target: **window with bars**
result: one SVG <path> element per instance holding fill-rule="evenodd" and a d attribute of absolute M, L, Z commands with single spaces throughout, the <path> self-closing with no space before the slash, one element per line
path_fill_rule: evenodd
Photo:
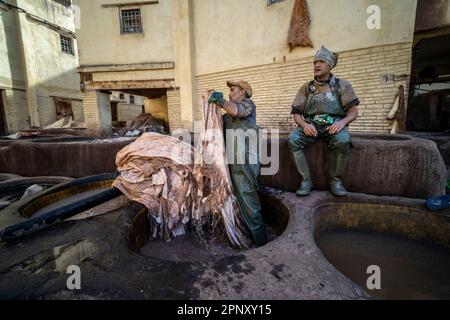
<path fill-rule="evenodd" d="M 121 33 L 141 33 L 142 31 L 141 11 L 138 7 L 138 9 L 126 9 L 120 10 L 121 28 Z"/>
<path fill-rule="evenodd" d="M 130 104 L 135 104 L 135 97 L 132 95 L 130 95 Z"/>
<path fill-rule="evenodd" d="M 73 44 L 73 39 L 71 38 L 60 35 L 60 39 L 61 47 L 62 52 L 69 54 L 74 55 Z"/>
<path fill-rule="evenodd" d="M 71 6 L 72 2 L 72 0 L 54 0 L 54 1 L 59 3 L 67 7 Z"/>

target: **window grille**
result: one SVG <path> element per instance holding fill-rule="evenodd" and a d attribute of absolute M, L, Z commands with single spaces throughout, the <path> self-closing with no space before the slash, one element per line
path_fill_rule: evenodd
<path fill-rule="evenodd" d="M 125 9 L 120 11 L 121 17 L 121 32 L 124 33 L 138 33 L 142 32 L 141 13 L 140 9 Z"/>

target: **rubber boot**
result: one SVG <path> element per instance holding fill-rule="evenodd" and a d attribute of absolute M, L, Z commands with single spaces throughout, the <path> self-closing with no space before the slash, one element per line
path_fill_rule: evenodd
<path fill-rule="evenodd" d="M 297 151 L 293 153 L 292 154 L 295 165 L 298 171 L 302 178 L 301 186 L 297 189 L 296 194 L 296 195 L 301 196 L 305 196 L 309 195 L 313 186 L 311 180 L 309 166 L 306 159 L 305 155 L 303 151 Z"/>
<path fill-rule="evenodd" d="M 340 178 L 347 162 L 348 156 L 349 155 L 341 153 L 335 154 L 331 152 L 329 154 L 329 172 L 330 176 L 329 180 L 329 184 L 331 192 L 336 196 L 346 196 L 347 192 Z"/>

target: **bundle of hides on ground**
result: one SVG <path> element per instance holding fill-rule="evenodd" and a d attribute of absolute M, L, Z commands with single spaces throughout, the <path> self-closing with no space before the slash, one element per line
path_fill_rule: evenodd
<path fill-rule="evenodd" d="M 221 221 L 220 225 L 224 226 L 227 235 L 232 245 L 241 248 L 249 247 L 250 240 L 240 213 L 226 162 L 226 155 L 222 124 L 222 116 L 219 108 L 214 105 L 207 103 L 207 98 L 203 99 L 202 127 L 196 151 L 192 146 L 173 137 L 156 133 L 145 133 L 133 143 L 119 151 L 116 158 L 116 164 L 121 175 L 114 181 L 113 186 L 117 188 L 130 199 L 144 204 L 148 209 L 150 216 L 154 222 L 151 229 L 153 239 L 160 238 L 170 241 L 171 237 L 184 234 L 189 223 L 197 228 L 217 220 Z"/>

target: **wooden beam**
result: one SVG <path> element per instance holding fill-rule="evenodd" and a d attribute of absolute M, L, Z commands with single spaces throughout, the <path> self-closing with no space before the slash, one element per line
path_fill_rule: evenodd
<path fill-rule="evenodd" d="M 170 89 L 175 88 L 175 79 L 160 79 L 156 80 L 147 80 L 125 81 L 85 81 L 85 90 L 114 90 L 121 91 L 119 90 L 140 89 Z"/>
<path fill-rule="evenodd" d="M 78 72 L 86 73 L 101 72 L 109 72 L 126 71 L 149 70 L 174 69 L 174 62 L 167 61 L 169 62 L 152 62 L 132 64 L 121 64 L 99 65 L 83 65 L 78 68 Z"/>
<path fill-rule="evenodd" d="M 120 3 L 107 4 L 103 4 L 102 3 L 101 8 L 109 8 L 118 7 L 131 6 L 135 6 L 152 5 L 159 4 L 159 1 L 138 1 L 138 2 Z"/>

